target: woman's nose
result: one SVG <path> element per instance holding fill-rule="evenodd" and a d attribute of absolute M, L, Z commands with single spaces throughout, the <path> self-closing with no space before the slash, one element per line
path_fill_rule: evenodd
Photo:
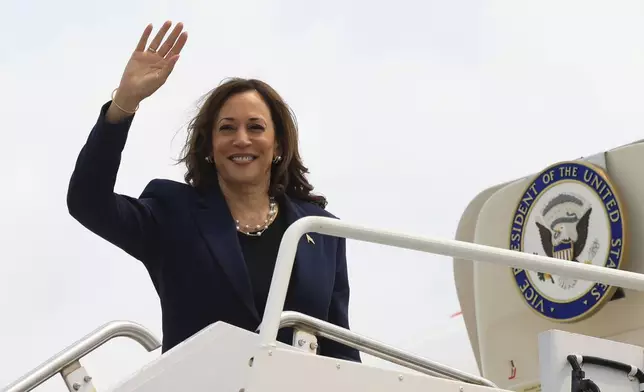
<path fill-rule="evenodd" d="M 250 138 L 248 136 L 246 129 L 239 129 L 239 131 L 235 133 L 235 138 L 233 143 L 234 145 L 239 147 L 243 147 L 247 146 L 251 144 Z"/>

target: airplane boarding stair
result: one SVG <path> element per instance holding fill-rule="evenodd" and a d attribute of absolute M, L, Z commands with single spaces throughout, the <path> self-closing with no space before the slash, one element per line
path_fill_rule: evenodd
<path fill-rule="evenodd" d="M 334 219 L 319 217 L 308 217 L 299 220 L 288 228 L 281 243 L 263 320 L 258 334 L 221 322 L 211 325 L 162 355 L 120 382 L 112 392 L 228 391 L 233 392 L 256 392 L 327 391 L 348 392 L 367 391 L 504 392 L 492 381 L 428 360 L 345 329 L 299 313 L 283 310 L 298 241 L 307 233 L 312 232 L 493 264 L 544 271 L 564 276 L 596 281 L 628 289 L 644 291 L 644 275 L 579 263 L 563 263 L 553 258 L 462 241 L 433 239 L 362 227 Z M 609 392 L 638 391 L 644 351 L 641 347 L 560 331 L 549 331 L 538 336 L 542 389 L 548 392 L 598 390 L 592 388 L 593 384 L 610 386 Z M 91 376 L 80 363 L 82 357 L 112 338 L 125 337 L 133 339 L 150 351 L 159 347 L 159 340 L 143 327 L 131 322 L 120 321 L 107 324 L 91 333 L 3 390 L 7 392 L 29 392 L 51 377 L 61 374 L 70 392 L 94 392 Z M 317 337 L 323 337 L 354 347 L 360 351 L 400 365 L 407 370 L 393 370 L 316 355 Z M 291 326 L 295 330 L 292 346 L 276 341 L 278 329 Z M 616 361 L 624 364 L 612 368 Z"/>

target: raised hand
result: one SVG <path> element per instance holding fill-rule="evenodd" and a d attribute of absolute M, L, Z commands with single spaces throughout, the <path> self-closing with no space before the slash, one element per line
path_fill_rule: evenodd
<path fill-rule="evenodd" d="M 172 71 L 187 40 L 187 32 L 182 32 L 184 24 L 178 23 L 167 38 L 163 41 L 172 24 L 170 21 L 166 21 L 146 49 L 146 45 L 153 28 L 151 24 L 146 27 L 134 51 L 125 68 L 117 91 L 114 100 L 118 108 L 126 112 L 134 112 L 140 102 L 154 93 L 164 84 Z"/>

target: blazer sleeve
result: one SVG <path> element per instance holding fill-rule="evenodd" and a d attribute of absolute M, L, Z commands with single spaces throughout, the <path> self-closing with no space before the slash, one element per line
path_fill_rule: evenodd
<path fill-rule="evenodd" d="M 123 150 L 134 116 L 129 117 L 116 124 L 109 123 L 104 119 L 111 101 L 101 107 L 99 117 L 78 156 L 69 184 L 67 196 L 67 204 L 70 215 L 88 229 L 143 262 L 148 267 L 157 261 L 155 243 L 157 226 L 155 220 L 155 210 L 157 202 L 148 190 L 149 184 L 139 199 L 115 193 L 114 188 Z"/>
<path fill-rule="evenodd" d="M 350 330 L 348 318 L 348 307 L 350 295 L 350 289 L 348 279 L 346 252 L 346 239 L 338 236 L 338 247 L 336 259 L 336 276 L 328 316 L 328 322 Z M 326 339 L 320 339 L 320 354 L 326 356 L 357 362 L 361 362 L 359 351 L 340 343 Z"/>

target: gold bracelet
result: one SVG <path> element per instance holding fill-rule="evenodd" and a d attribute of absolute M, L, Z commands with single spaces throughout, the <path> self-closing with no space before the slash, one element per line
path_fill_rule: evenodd
<path fill-rule="evenodd" d="M 116 103 L 114 99 L 116 93 L 118 89 L 117 87 L 116 89 L 114 89 L 111 98 L 112 96 L 112 103 L 119 109 L 124 112 L 128 114 L 135 114 L 136 112 L 139 108 L 139 104 L 137 104 L 136 109 L 135 107 L 134 111 L 130 111 L 126 110 Z"/>

